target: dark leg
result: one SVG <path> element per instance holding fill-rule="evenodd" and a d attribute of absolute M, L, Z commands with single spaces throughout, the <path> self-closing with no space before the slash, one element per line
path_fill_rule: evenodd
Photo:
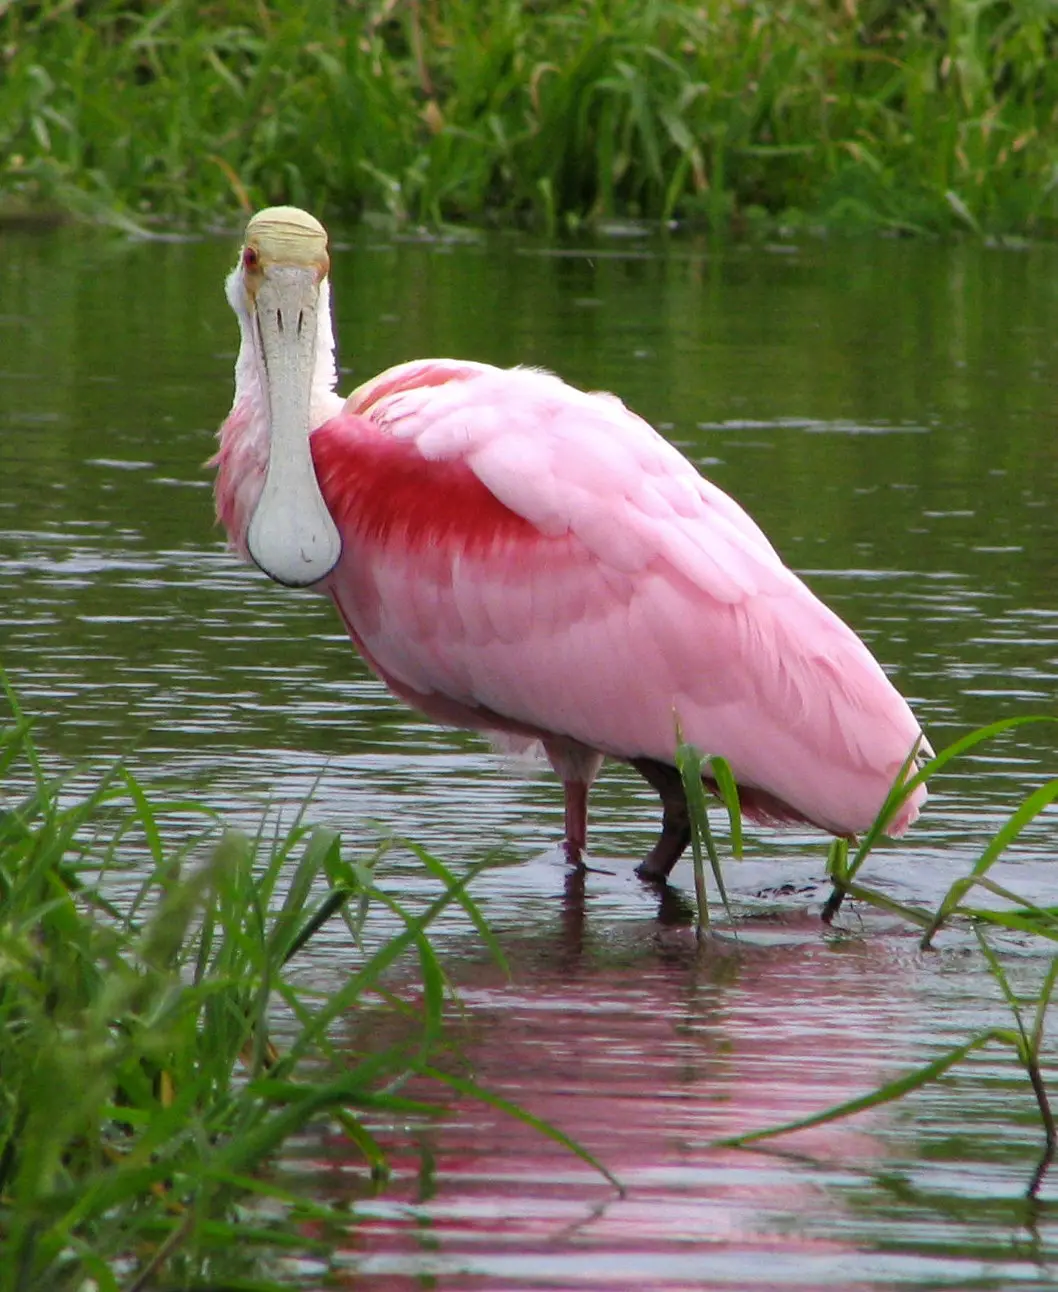
<path fill-rule="evenodd" d="M 663 808 L 663 818 L 661 835 L 651 851 L 635 872 L 642 878 L 651 881 L 665 881 L 690 841 L 691 835 L 687 804 L 680 774 L 675 767 L 649 759 L 631 759 L 631 765 L 660 795 Z"/>
<path fill-rule="evenodd" d="M 564 780 L 565 808 L 565 848 L 568 862 L 573 865 L 583 866 L 582 855 L 586 846 L 588 784 L 580 780 Z"/>

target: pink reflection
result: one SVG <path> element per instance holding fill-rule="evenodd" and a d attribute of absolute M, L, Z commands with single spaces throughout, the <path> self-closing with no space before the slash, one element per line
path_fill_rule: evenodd
<path fill-rule="evenodd" d="M 797 1133 L 774 1154 L 708 1146 L 718 1138 L 802 1117 L 866 1091 L 906 1066 L 909 1030 L 914 1028 L 913 979 L 886 938 L 841 944 L 823 933 L 815 916 L 746 924 L 741 942 L 716 942 L 699 952 L 689 928 L 586 926 L 574 893 L 561 926 L 510 947 L 512 983 L 485 961 L 451 964 L 467 1014 L 451 1028 L 459 1048 L 446 1067 L 565 1131 L 617 1175 L 628 1190 L 622 1198 L 571 1152 L 515 1119 L 473 1099 L 453 1095 L 441 1124 L 382 1137 L 396 1169 L 394 1180 L 348 1238 L 351 1268 L 372 1287 L 397 1287 L 421 1274 L 442 1288 L 856 1287 L 852 1266 L 840 1274 L 856 1245 L 854 1221 L 834 1214 L 836 1177 L 885 1151 L 870 1131 L 885 1111 Z M 363 1166 L 344 1142 L 330 1138 L 312 1173 L 333 1198 L 357 1192 Z"/>

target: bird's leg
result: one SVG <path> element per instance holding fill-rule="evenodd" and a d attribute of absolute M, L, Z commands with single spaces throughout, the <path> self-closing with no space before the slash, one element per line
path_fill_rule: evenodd
<path fill-rule="evenodd" d="M 583 866 L 583 854 L 586 848 L 588 793 L 603 761 L 603 754 L 568 738 L 555 736 L 547 738 L 542 742 L 550 764 L 563 783 L 565 799 L 565 836 L 564 845 L 567 859 L 571 865 Z"/>
<path fill-rule="evenodd" d="M 661 798 L 663 809 L 662 831 L 652 850 L 638 867 L 636 873 L 643 879 L 656 882 L 665 881 L 690 841 L 691 835 L 687 802 L 681 778 L 676 768 L 650 759 L 643 758 L 630 760 L 632 766 L 658 793 Z"/>
<path fill-rule="evenodd" d="M 582 864 L 582 854 L 586 848 L 587 812 L 589 785 L 580 780 L 565 780 L 563 784 L 565 800 L 565 832 L 564 845 L 568 861 L 573 865 Z"/>

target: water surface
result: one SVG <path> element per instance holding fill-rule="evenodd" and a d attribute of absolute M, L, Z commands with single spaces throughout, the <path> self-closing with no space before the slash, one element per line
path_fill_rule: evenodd
<path fill-rule="evenodd" d="M 0 655 L 51 757 L 95 763 L 127 750 L 147 782 L 196 793 L 251 824 L 267 804 L 289 813 L 315 785 L 314 817 L 342 827 L 351 847 L 371 847 L 377 827 L 415 838 L 458 867 L 500 845 L 511 864 L 482 876 L 475 891 L 510 954 L 514 980 L 506 981 L 455 916 L 442 922 L 438 944 L 463 997 L 452 1062 L 580 1138 L 629 1186 L 623 1200 L 565 1151 L 488 1109 L 460 1099 L 447 1123 L 406 1133 L 382 1128 L 399 1164 L 393 1188 L 366 1202 L 362 1167 L 346 1144 L 311 1135 L 288 1162 L 292 1180 L 324 1196 L 355 1198 L 359 1216 L 337 1261 L 336 1277 L 395 1287 L 419 1278 L 441 1287 L 1030 1287 L 1058 1282 L 1052 1184 L 1034 1211 L 1020 1201 L 1040 1144 L 1030 1092 L 1007 1057 L 991 1051 L 905 1103 L 789 1140 L 786 1154 L 710 1149 L 712 1139 L 808 1113 L 873 1086 L 1008 1015 L 965 936 L 954 932 L 927 956 L 896 925 L 850 912 L 836 933 L 819 926 L 824 842 L 807 832 L 751 831 L 746 861 L 728 872 L 740 919 L 700 953 L 676 897 L 662 904 L 631 875 L 656 825 L 653 795 L 625 770 L 608 769 L 593 798 L 593 864 L 582 893 L 571 891 L 558 854 L 561 796 L 549 777 L 493 757 L 478 737 L 432 727 L 391 700 L 354 657 L 327 604 L 277 588 L 229 556 L 213 521 L 206 457 L 230 400 L 236 329 L 221 288 L 235 250 L 229 239 L 137 245 L 103 236 L 0 234 Z M 515 238 L 395 241 L 362 231 L 339 244 L 332 261 L 344 387 L 402 359 L 434 354 L 549 366 L 580 386 L 616 390 L 753 513 L 791 565 L 866 638 L 939 744 L 986 720 L 1053 709 L 1058 658 L 1058 450 L 1053 424 L 1058 357 L 1058 250 L 886 243 L 718 250 L 692 240 L 610 242 L 556 250 Z M 1053 735 L 1039 727 L 1007 739 L 937 779 L 928 809 L 907 840 L 878 854 L 869 877 L 904 899 L 929 902 L 967 868 L 1022 795 L 1056 773 Z M 1011 849 L 1002 880 L 1042 901 L 1058 903 L 1050 812 Z M 335 983 L 357 959 L 337 926 L 305 971 Z M 413 899 L 428 888 L 412 858 L 396 849 L 385 881 Z M 1027 991 L 1045 967 L 1034 948 L 1001 943 Z M 364 1044 L 373 1020 L 349 1019 L 349 1046 Z M 687 894 L 686 862 L 673 880 Z"/>

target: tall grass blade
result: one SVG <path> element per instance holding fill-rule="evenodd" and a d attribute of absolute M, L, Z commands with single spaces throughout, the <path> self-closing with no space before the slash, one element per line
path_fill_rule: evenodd
<path fill-rule="evenodd" d="M 866 1094 L 833 1106 L 818 1113 L 787 1123 L 713 1141 L 714 1146 L 740 1147 L 842 1119 L 897 1100 L 939 1078 L 952 1067 L 970 1054 L 1002 1036 L 1001 1032 L 990 1030 L 979 1034 L 962 1045 L 952 1048 L 933 1061 L 878 1087 Z"/>
<path fill-rule="evenodd" d="M 530 1113 L 519 1105 L 503 1098 L 479 1086 L 474 1082 L 444 1072 L 434 1068 L 423 1068 L 423 1074 L 463 1095 L 473 1098 L 507 1114 L 569 1150 L 607 1180 L 622 1197 L 625 1193 L 625 1187 L 615 1175 L 586 1149 L 554 1125 Z"/>
<path fill-rule="evenodd" d="M 702 756 L 696 748 L 684 742 L 677 724 L 676 767 L 680 774 L 687 803 L 691 838 L 693 868 L 698 919 L 696 928 L 700 937 L 709 926 L 708 897 L 704 868 L 704 856 L 708 856 L 715 882 L 726 911 L 731 914 L 723 878 L 720 860 L 712 834 L 708 816 L 708 806 L 703 779 L 704 772 Z"/>
<path fill-rule="evenodd" d="M 444 889 L 424 910 L 412 913 L 374 886 L 375 859 L 345 861 L 336 832 L 309 828 L 301 811 L 288 830 L 208 831 L 196 841 L 168 839 L 165 806 L 121 763 L 105 769 L 81 798 L 68 789 L 69 778 L 46 776 L 25 717 L 18 712 L 0 730 L 3 776 L 18 787 L 15 805 L 0 820 L 0 1065 L 5 1083 L 0 1115 L 0 1292 L 18 1288 L 206 1286 L 220 1253 L 238 1274 L 224 1277 L 224 1286 L 252 1285 L 253 1258 L 241 1247 L 307 1249 L 302 1235 L 240 1215 L 240 1200 L 249 1193 L 281 1198 L 257 1173 L 309 1121 L 328 1115 L 360 1151 L 376 1180 L 388 1170 L 381 1144 L 361 1120 L 434 1116 L 435 1105 L 397 1093 L 409 1077 L 420 1074 L 441 1034 L 449 984 L 426 930 L 453 903 L 491 937 L 480 910 L 464 891 L 480 866 L 459 878 L 432 856 L 423 867 Z M 285 975 L 289 962 L 353 898 L 396 912 L 404 927 L 368 953 L 337 993 L 320 993 Z M 353 1062 L 331 1035 L 331 1023 L 362 1004 L 368 992 L 374 1008 L 421 1019 L 418 1036 Z M 108 869 L 128 869 L 127 846 L 146 871 L 128 904 L 105 903 L 94 888 Z M 411 949 L 418 954 L 422 999 L 414 1008 L 388 990 L 382 976 Z M 291 1043 L 281 1053 L 271 1035 L 280 1013 Z"/>
<path fill-rule="evenodd" d="M 1058 798 L 1058 778 L 1032 792 L 1015 810 L 1007 821 L 989 842 L 969 874 L 954 882 L 938 906 L 933 919 L 923 935 L 922 947 L 928 947 L 939 928 L 957 908 L 962 899 L 973 884 L 983 877 L 1004 851 L 1036 817 L 1044 809 Z"/>
<path fill-rule="evenodd" d="M 917 746 L 911 751 L 901 768 L 877 816 L 861 840 L 851 860 L 846 855 L 831 848 L 828 858 L 828 871 L 834 883 L 833 891 L 824 906 L 822 916 L 824 922 L 830 922 L 839 909 L 848 886 L 884 835 L 887 827 L 902 804 L 917 788 L 958 756 L 999 735 L 1026 725 L 1058 722 L 1058 718 L 1050 715 L 1025 715 L 997 721 L 974 730 L 948 745 L 910 775 L 918 754 Z"/>

